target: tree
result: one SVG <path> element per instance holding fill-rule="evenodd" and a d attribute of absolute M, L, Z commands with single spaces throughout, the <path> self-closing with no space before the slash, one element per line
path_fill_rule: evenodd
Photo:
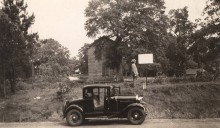
<path fill-rule="evenodd" d="M 1 47 L 0 45 L 1 53 L 1 65 L 3 73 L 2 75 L 5 82 L 5 79 L 9 79 L 11 85 L 11 89 L 12 93 L 15 93 L 15 80 L 17 76 L 18 73 L 16 71 L 21 65 L 24 59 L 25 51 L 24 52 L 25 46 L 25 39 L 21 31 L 20 30 L 18 25 L 13 23 L 9 17 L 5 14 L 3 14 L 2 17 L 3 17 L 2 20 L 3 21 L 1 27 Z"/>
<path fill-rule="evenodd" d="M 88 74 L 88 58 L 87 51 L 90 45 L 90 44 L 85 43 L 84 46 L 79 49 L 78 54 L 79 59 L 79 63 L 78 67 L 81 73 L 84 74 Z"/>
<path fill-rule="evenodd" d="M 218 0 L 208 0 L 207 3 L 206 7 L 204 8 L 203 15 L 205 16 L 204 20 L 199 19 L 197 20 L 199 25 L 200 25 L 201 29 L 197 30 L 193 36 L 194 41 L 192 46 L 191 46 L 189 50 L 192 55 L 193 53 L 194 60 L 200 65 L 198 66 L 204 68 L 210 73 L 216 75 L 216 72 L 220 65 L 220 58 L 219 60 L 220 54 L 220 30 L 219 32 L 220 26 L 220 16 L 219 18 L 220 10 L 220 1 Z"/>
<path fill-rule="evenodd" d="M 71 74 L 74 73 L 72 74 L 77 73 L 75 71 L 82 68 L 79 67 L 81 66 L 80 63 L 81 63 L 77 57 L 73 57 L 71 58 L 70 58 L 69 62 L 70 66 Z M 82 72 L 84 71 L 80 70 L 78 71 Z"/>
<path fill-rule="evenodd" d="M 41 75 L 53 77 L 57 77 L 61 75 L 68 75 L 70 74 L 69 57 L 69 50 L 58 42 L 53 39 L 46 39 L 40 41 L 40 45 L 38 46 L 36 54 L 34 57 L 34 64 L 37 69 L 38 74 Z"/>
<path fill-rule="evenodd" d="M 196 25 L 189 21 L 188 16 L 189 16 L 188 13 L 187 7 L 182 8 L 184 9 L 174 9 L 169 11 L 169 16 L 168 14 L 169 20 L 169 32 L 174 36 L 177 38 L 177 42 L 185 46 L 183 47 L 188 47 L 189 44 L 190 46 L 190 37 L 192 33 L 193 33 L 196 26 Z"/>
<path fill-rule="evenodd" d="M 25 5 L 23 0 L 16 1 L 18 0 L 3 0 L 3 5 L 2 10 L 7 16 L 9 23 L 4 27 L 9 27 L 1 31 L 2 35 L 2 39 L 3 37 L 1 48 L 3 49 L 4 53 L 1 57 L 3 58 L 1 58 L 3 62 L 2 66 L 5 72 L 5 79 L 9 79 L 11 86 L 11 90 L 14 94 L 15 92 L 16 78 L 22 75 L 21 71 L 26 69 L 26 68 L 30 61 L 29 62 L 30 54 L 31 52 L 33 47 L 34 39 L 36 39 L 37 35 L 36 33 L 32 34 L 28 34 L 28 29 L 33 23 L 35 18 L 33 14 L 30 17 L 26 11 L 27 5 L 26 3 Z M 26 73 L 28 72 L 27 70 Z"/>
<path fill-rule="evenodd" d="M 168 56 L 170 63 L 170 67 L 171 65 L 173 71 L 171 71 L 177 75 L 178 75 L 182 74 L 185 70 L 187 66 L 188 59 L 189 57 L 187 53 L 187 49 L 192 43 L 191 39 L 191 35 L 192 35 L 196 26 L 196 25 L 189 21 L 188 18 L 188 12 L 187 7 L 182 8 L 184 9 L 174 9 L 169 11 L 169 16 L 168 14 L 169 20 L 169 27 L 168 31 L 170 32 L 171 36 L 170 38 L 173 38 L 170 43 L 167 52 L 167 58 Z"/>
<path fill-rule="evenodd" d="M 202 27 L 204 28 L 202 28 L 200 33 L 202 33 L 202 38 L 203 36 L 206 40 L 207 38 L 207 51 L 206 55 L 205 60 L 210 62 L 211 61 L 215 61 L 220 64 L 220 62 L 217 62 L 219 57 L 220 57 L 220 30 L 219 32 L 220 26 L 220 1 L 218 0 L 209 0 L 204 10 L 204 15 L 206 15 L 205 22 L 205 24 L 203 21 Z"/>
<path fill-rule="evenodd" d="M 15 25 L 14 27 L 10 22 L 10 20 L 6 14 L 1 10 L 0 11 L 0 65 L 1 71 L 0 69 L 1 78 L 0 78 L 3 83 L 2 83 L 4 92 L 3 93 L 5 98 L 6 96 L 6 73 L 7 65 L 9 62 L 8 55 L 7 55 L 10 51 L 10 44 L 8 42 L 8 38 L 13 32 L 13 30 L 17 30 Z"/>
<path fill-rule="evenodd" d="M 205 16 L 206 14 L 205 23 L 203 21 L 203 25 L 201 26 L 205 27 L 201 30 L 203 30 L 205 35 L 208 35 L 212 37 L 214 36 L 218 38 L 215 39 L 219 39 L 220 35 L 219 26 L 220 28 L 220 15 L 219 17 L 220 11 L 220 1 L 218 0 L 208 0 L 207 3 L 207 4 L 205 8 L 203 13 L 204 13 Z"/>
<path fill-rule="evenodd" d="M 39 38 L 37 33 L 28 33 L 28 31 L 31 26 L 34 22 L 35 21 L 35 17 L 34 14 L 29 15 L 27 11 L 27 7 L 28 7 L 27 3 L 24 3 L 24 0 L 3 0 L 3 6 L 2 10 L 7 14 L 12 23 L 17 25 L 22 33 L 25 39 L 25 42 L 24 42 L 26 46 L 25 45 L 26 54 L 28 55 L 24 57 L 28 58 L 27 56 L 31 56 L 33 54 L 34 44 L 38 38 Z"/>
<path fill-rule="evenodd" d="M 194 42 L 192 46 L 191 48 L 190 46 L 190 51 L 194 56 L 195 60 L 201 65 L 206 65 L 204 66 L 209 67 L 213 64 L 211 63 L 220 63 L 218 59 L 220 55 L 219 56 L 220 46 L 220 34 L 219 30 L 220 26 L 220 16 L 219 18 L 220 10 L 220 1 L 218 0 L 208 0 L 205 8 L 203 14 L 205 17 L 205 18 L 202 22 L 199 18 L 197 21 L 201 28 L 202 29 L 197 30 L 193 36 Z"/>
<path fill-rule="evenodd" d="M 85 13 L 87 20 L 85 24 L 85 28 L 87 31 L 87 36 L 92 37 L 96 37 L 101 35 L 106 37 L 114 41 L 114 48 L 117 54 L 113 58 L 107 62 L 111 63 L 111 60 L 119 60 L 121 65 L 122 57 L 128 58 L 132 58 L 137 57 L 137 54 L 142 53 L 154 53 L 156 62 L 160 62 L 165 56 L 164 52 L 167 46 L 166 42 L 167 32 L 166 30 L 167 26 L 167 18 L 164 14 L 164 1 L 146 0 L 141 0 L 137 1 L 131 0 L 92 0 L 89 4 L 85 11 Z"/>
<path fill-rule="evenodd" d="M 34 14 L 33 14 L 29 16 L 26 10 L 28 6 L 25 2 L 24 4 L 24 0 L 3 0 L 3 6 L 2 10 L 6 13 L 13 23 L 17 24 L 21 30 L 24 34 L 26 37 L 28 34 L 28 30 L 33 23 L 35 18 Z"/>

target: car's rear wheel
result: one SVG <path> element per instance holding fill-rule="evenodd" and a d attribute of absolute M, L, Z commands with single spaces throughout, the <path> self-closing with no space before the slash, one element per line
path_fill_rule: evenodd
<path fill-rule="evenodd" d="M 127 119 L 128 117 L 129 122 L 135 125 L 142 124 L 144 122 L 146 115 L 143 109 L 136 107 L 135 108 L 131 108 L 128 112 Z"/>
<path fill-rule="evenodd" d="M 73 110 L 70 110 L 67 114 L 66 120 L 68 124 L 72 126 L 76 126 L 81 125 L 83 121 L 83 117 L 82 112 L 76 109 L 71 109 Z"/>

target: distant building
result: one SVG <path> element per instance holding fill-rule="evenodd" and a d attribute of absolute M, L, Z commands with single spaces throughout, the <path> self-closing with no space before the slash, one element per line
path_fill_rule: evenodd
<path fill-rule="evenodd" d="M 197 74 L 197 72 L 204 72 L 204 69 L 200 68 L 196 68 L 198 69 L 187 69 L 186 72 L 186 76 L 196 76 Z"/>
<path fill-rule="evenodd" d="M 88 79 L 91 81 L 97 82 L 98 81 L 114 81 L 114 77 L 116 73 L 116 70 L 111 69 L 107 67 L 105 63 L 106 61 L 105 55 L 105 51 L 106 50 L 102 49 L 101 53 L 101 59 L 99 60 L 97 60 L 94 53 L 95 53 L 95 47 L 98 45 L 108 45 L 108 43 L 115 43 L 112 40 L 106 37 L 101 37 L 93 42 L 88 49 L 87 53 L 88 55 Z"/>

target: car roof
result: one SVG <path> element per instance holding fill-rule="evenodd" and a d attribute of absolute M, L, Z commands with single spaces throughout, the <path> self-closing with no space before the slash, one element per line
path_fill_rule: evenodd
<path fill-rule="evenodd" d="M 109 88 L 116 87 L 114 85 L 100 84 L 93 84 L 91 85 L 86 85 L 82 88 Z"/>

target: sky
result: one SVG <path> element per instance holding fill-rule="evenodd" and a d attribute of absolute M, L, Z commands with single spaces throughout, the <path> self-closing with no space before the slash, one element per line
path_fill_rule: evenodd
<path fill-rule="evenodd" d="M 72 57 L 77 56 L 78 54 L 78 50 L 86 43 L 92 43 L 95 39 L 88 38 L 86 35 L 86 32 L 84 28 L 84 24 L 86 20 L 84 13 L 85 8 L 87 7 L 90 0 L 25 0 L 28 5 L 28 13 L 30 14 L 34 13 L 35 17 L 35 21 L 31 28 L 30 27 L 30 32 L 38 32 L 40 39 L 45 39 L 52 38 L 59 42 L 63 46 L 68 48 Z M 200 18 L 205 5 L 206 0 L 165 0 L 165 6 L 167 7 L 166 12 L 167 14 L 170 9 L 184 8 L 182 7 L 188 6 L 189 16 L 189 20 L 193 21 L 198 18 Z"/>

